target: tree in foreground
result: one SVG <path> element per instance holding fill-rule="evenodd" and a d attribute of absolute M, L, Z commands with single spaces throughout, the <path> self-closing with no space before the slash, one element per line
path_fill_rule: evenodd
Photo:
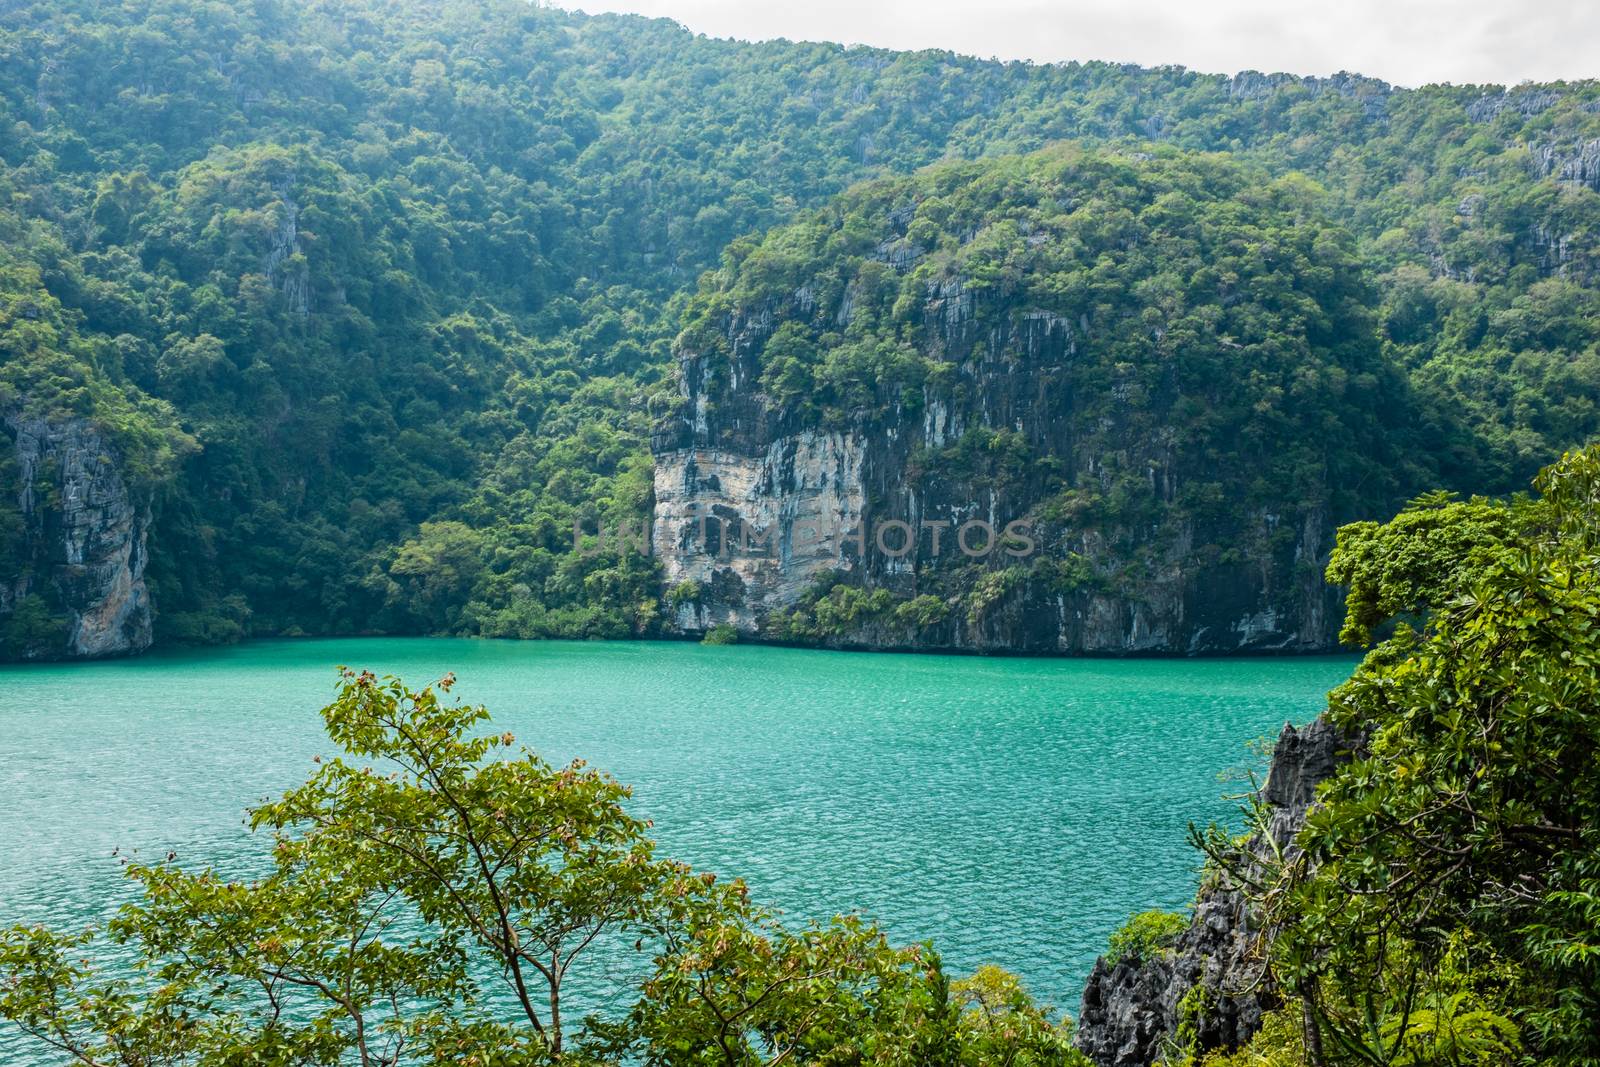
<path fill-rule="evenodd" d="M 1599 446 L 1567 455 L 1538 476 L 1538 497 L 1501 502 L 1425 497 L 1388 524 L 1361 523 L 1342 530 L 1328 575 L 1351 589 L 1347 632 L 1362 640 L 1381 624 L 1394 628 L 1348 681 L 1331 694 L 1328 715 L 1363 750 L 1324 786 L 1289 859 L 1273 872 L 1247 871 L 1271 945 L 1271 974 L 1290 1002 L 1252 1046 L 1218 1064 L 1362 1064 L 1377 1067 L 1526 1064 L 1600 1065 L 1600 450 Z M 1210 852 L 1229 863 L 1226 841 L 1213 836 Z"/>
<path fill-rule="evenodd" d="M 395 679 L 344 670 L 336 700 L 322 711 L 328 733 L 347 755 L 321 764 L 307 783 L 251 813 L 252 826 L 272 837 L 259 877 L 240 879 L 165 862 L 126 866 L 141 893 L 102 930 L 76 934 L 16 926 L 0 935 L 0 1015 L 71 1062 L 87 1065 L 466 1065 L 470 1067 L 621 1063 L 773 1067 L 785 1063 L 1050 1067 L 1083 1062 L 1070 1048 L 1070 1031 L 1032 1003 L 1015 979 L 991 967 L 952 987 L 931 947 L 894 948 L 873 925 L 851 916 L 795 930 L 749 900 L 745 887 L 656 856 L 646 824 L 626 813 L 627 788 L 579 763 L 556 769 L 503 734 L 474 735 L 489 713 L 446 699 L 454 679 L 414 692 Z M 572 1020 L 575 985 L 591 1010 Z"/>

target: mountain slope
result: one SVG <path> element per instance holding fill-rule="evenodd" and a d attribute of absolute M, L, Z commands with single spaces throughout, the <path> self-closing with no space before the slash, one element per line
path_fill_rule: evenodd
<path fill-rule="evenodd" d="M 1410 379 L 1441 481 L 1467 491 L 1514 488 L 1557 449 L 1595 432 L 1600 90 L 1593 84 L 1400 90 L 1360 77 L 1218 76 L 1100 64 L 1037 65 L 815 44 L 708 41 L 665 21 L 565 13 L 518 2 L 227 4 L 187 0 L 39 3 L 0 2 L 0 183 L 19 228 L 7 249 L 84 341 L 51 349 L 110 406 L 73 409 L 48 390 L 22 389 L 5 399 L 8 418 L 87 418 L 119 457 L 119 395 L 139 411 L 171 410 L 133 436 L 172 435 L 149 489 L 149 590 L 157 641 L 213 641 L 267 633 L 461 632 L 524 636 L 656 633 L 664 613 L 656 564 L 634 554 L 572 552 L 572 524 L 647 520 L 651 495 L 649 428 L 672 393 L 673 343 L 685 299 L 728 243 L 818 207 L 856 182 L 955 158 L 1001 157 L 1064 139 L 1148 151 L 1149 142 L 1236 155 L 1270 179 L 1303 170 L 1329 191 L 1317 210 L 1352 234 L 1382 348 Z M 34 619 L 67 619 L 74 609 L 36 579 L 46 557 L 29 553 L 0 578 L 46 591 Z M 66 653 L 66 624 L 56 641 L 7 642 L 3 655 Z M 0 496 L 18 500 L 29 488 L 0 465 Z M 27 345 L 3 342 L 5 367 L 29 360 Z"/>

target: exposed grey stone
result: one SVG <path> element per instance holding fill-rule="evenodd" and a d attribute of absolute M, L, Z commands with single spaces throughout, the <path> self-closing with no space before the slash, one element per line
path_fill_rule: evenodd
<path fill-rule="evenodd" d="M 1564 95 L 1561 91 L 1547 86 L 1520 86 L 1495 94 L 1487 94 L 1467 105 L 1468 117 L 1475 122 L 1484 122 L 1492 120 L 1504 111 L 1511 110 L 1526 118 L 1535 116 L 1554 106 L 1562 100 Z"/>
<path fill-rule="evenodd" d="M 1084 990 L 1078 1021 L 1077 1044 L 1098 1067 L 1144 1067 L 1159 1062 L 1173 1046 L 1185 1013 L 1184 1002 L 1193 993 L 1197 1000 L 1190 1018 L 1197 1050 L 1238 1048 L 1260 1028 L 1263 1013 L 1280 1003 L 1262 965 L 1272 932 L 1256 925 L 1244 890 L 1221 871 L 1210 871 L 1195 903 L 1191 921 L 1170 950 L 1148 959 L 1128 958 L 1111 967 L 1103 958 L 1097 960 Z M 1330 777 L 1356 746 L 1320 718 L 1299 731 L 1287 723 L 1277 741 L 1269 773 L 1259 796 L 1270 810 L 1266 840 L 1256 835 L 1245 844 L 1245 862 L 1280 849 L 1287 858 L 1295 854 L 1293 839 L 1302 826 L 1318 785 Z"/>
<path fill-rule="evenodd" d="M 1535 173 L 1540 177 L 1550 177 L 1559 182 L 1583 186 L 1600 192 L 1600 138 L 1573 144 L 1546 144 L 1533 147 L 1530 154 Z"/>
<path fill-rule="evenodd" d="M 90 658 L 143 651 L 152 641 L 150 604 L 144 576 L 149 515 L 148 503 L 136 500 L 121 472 L 118 454 L 87 419 L 49 419 L 11 415 L 4 420 L 13 437 L 19 476 L 18 501 L 24 524 L 25 559 L 19 573 L 0 575 L 0 614 L 9 613 L 22 598 L 39 592 L 65 609 L 68 621 L 54 656 Z"/>

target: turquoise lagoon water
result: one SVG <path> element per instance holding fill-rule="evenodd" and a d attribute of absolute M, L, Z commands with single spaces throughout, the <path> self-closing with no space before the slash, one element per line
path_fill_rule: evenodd
<path fill-rule="evenodd" d="M 554 762 L 579 756 L 634 786 L 634 811 L 653 820 L 663 852 L 724 876 L 744 876 L 756 897 L 802 919 L 855 909 L 881 921 L 897 942 L 932 938 L 953 972 L 992 962 L 1021 973 L 1036 996 L 1075 1013 L 1083 980 L 1107 936 L 1133 911 L 1184 906 L 1196 886 L 1196 856 L 1184 843 L 1187 823 L 1231 818 L 1236 809 L 1218 772 L 1262 763 L 1248 743 L 1318 714 L 1326 691 L 1351 671 L 1352 657 L 1189 660 L 1023 659 L 835 653 L 781 648 L 660 643 L 503 642 L 460 639 L 357 639 L 256 642 L 233 648 L 102 663 L 0 668 L 0 923 L 35 920 L 73 928 L 104 916 L 127 896 L 113 849 L 229 866 L 263 847 L 242 826 L 245 807 L 304 780 L 314 755 L 332 753 L 316 711 L 332 694 L 337 663 L 397 674 L 416 684 L 455 670 L 462 698 L 490 706 L 496 730 L 508 729 Z M 20 1052 L 0 1030 L 0 1051 Z"/>

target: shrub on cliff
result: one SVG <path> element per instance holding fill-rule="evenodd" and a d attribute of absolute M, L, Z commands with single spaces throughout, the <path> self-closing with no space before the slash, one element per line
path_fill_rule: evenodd
<path fill-rule="evenodd" d="M 1149 910 L 1134 915 L 1121 927 L 1110 935 L 1105 960 L 1110 967 L 1125 960 L 1148 960 L 1169 948 L 1186 927 L 1189 920 L 1180 914 L 1156 910 Z"/>
<path fill-rule="evenodd" d="M 712 627 L 705 633 L 701 643 L 705 645 L 729 645 L 736 644 L 738 640 L 738 631 L 730 624 L 723 623 Z"/>

